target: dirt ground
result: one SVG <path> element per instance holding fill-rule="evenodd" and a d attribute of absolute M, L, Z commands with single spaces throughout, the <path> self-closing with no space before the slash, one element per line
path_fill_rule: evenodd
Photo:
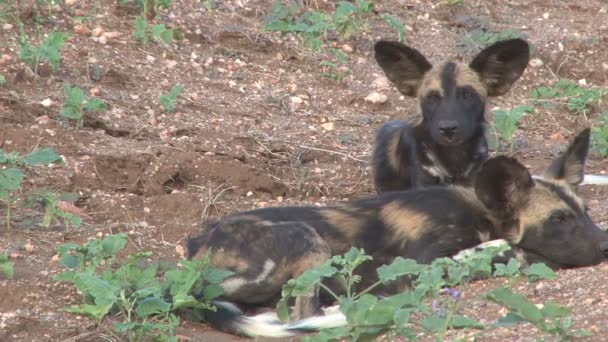
<path fill-rule="evenodd" d="M 237 0 L 215 1 L 212 11 L 196 0 L 174 0 L 169 10 L 160 13 L 158 21 L 184 32 L 185 39 L 166 47 L 153 44 L 144 49 L 132 35 L 135 12 L 110 0 L 78 1 L 62 10 L 57 8 L 37 27 L 29 1 L 20 2 L 27 36 L 35 37 L 35 32 L 68 31 L 71 35 L 62 52 L 62 66 L 58 71 L 43 70 L 41 79 L 29 80 L 19 59 L 18 26 L 9 20 L 0 30 L 0 72 L 8 81 L 0 90 L 0 149 L 27 153 L 37 147 L 52 147 L 65 157 L 65 165 L 28 172 L 22 194 L 45 188 L 79 194 L 76 205 L 89 215 L 81 228 L 68 230 L 58 225 L 44 230 L 32 219 L 33 211 L 17 208 L 11 233 L 0 227 L 0 251 L 9 251 L 15 259 L 15 280 L 0 279 L 0 341 L 113 341 L 89 319 L 59 311 L 79 298 L 68 286 L 53 281 L 60 268 L 53 258 L 58 245 L 68 242 L 82 243 L 101 234 L 128 232 L 128 251 L 152 251 L 162 259 L 177 260 L 176 249 L 186 234 L 196 231 L 202 220 L 215 218 L 234 211 L 266 206 L 334 203 L 372 193 L 369 160 L 375 130 L 385 121 L 416 115 L 416 103 L 389 86 L 372 57 L 373 42 L 381 38 L 396 38 L 395 31 L 375 20 L 369 29 L 344 42 L 336 40 L 334 46 L 347 52 L 349 76 L 341 83 L 323 76 L 322 54 L 307 54 L 293 38 L 262 31 L 263 17 L 271 11 L 271 0 Z M 502 1 L 464 0 L 460 5 L 446 6 L 437 1 L 374 0 L 378 14 L 389 13 L 402 19 L 407 26 L 407 42 L 437 62 L 449 57 L 471 58 L 471 52 L 459 52 L 454 45 L 469 31 L 483 26 L 496 31 L 512 27 L 524 33 L 534 46 L 531 64 L 509 95 L 494 100 L 492 105 L 508 109 L 525 101 L 534 87 L 550 85 L 562 77 L 593 86 L 608 87 L 608 5 L 604 0 L 570 1 L 562 0 Z M 528 285 L 523 282 L 514 287 L 537 303 L 549 300 L 573 306 L 574 325 L 593 332 L 588 341 L 608 341 L 608 263 L 595 267 L 561 271 L 557 280 Z M 599 119 L 606 106 L 601 104 L 586 116 L 572 114 L 564 109 L 537 109 L 536 114 L 525 116 L 517 136 L 517 156 L 538 174 L 575 133 Z M 84 128 L 78 131 L 59 116 L 65 81 L 78 86 L 109 103 L 108 111 L 85 115 Z M 473 283 L 463 295 L 468 306 L 465 313 L 489 323 L 502 314 L 497 306 L 481 301 L 478 297 L 505 280 L 495 279 Z M 608 226 L 608 187 L 584 186 L 582 191 L 597 224 Z M 512 328 L 495 330 L 478 336 L 481 341 L 533 341 L 542 335 L 526 324 Z M 230 341 L 239 339 L 212 331 L 202 323 L 184 322 L 178 333 L 195 341 Z M 178 82 L 185 87 L 174 113 L 165 113 L 158 98 Z M 113 32 L 106 42 L 74 25 L 76 16 L 87 16 L 84 27 Z M 597 174 L 608 172 L 608 160 L 592 156 L 586 172 Z M 383 104 L 363 100 L 374 90 L 389 97 Z M 319 0 L 310 3 L 328 11 L 335 2 Z M 90 73 L 100 67 L 103 77 L 96 82 Z"/>

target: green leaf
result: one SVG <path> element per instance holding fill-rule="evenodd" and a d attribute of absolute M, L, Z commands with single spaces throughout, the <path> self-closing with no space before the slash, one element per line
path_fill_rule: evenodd
<path fill-rule="evenodd" d="M 74 313 L 90 317 L 99 322 L 110 312 L 111 306 L 109 305 L 99 305 L 83 304 L 81 305 L 73 305 L 63 309 L 63 311 Z"/>
<path fill-rule="evenodd" d="M 63 161 L 60 155 L 55 152 L 52 148 L 41 148 L 34 151 L 23 157 L 22 161 L 25 165 L 29 166 L 44 165 L 48 165 L 54 163 L 59 163 Z"/>
<path fill-rule="evenodd" d="M 140 301 L 137 306 L 136 311 L 137 315 L 141 318 L 144 319 L 154 315 L 161 314 L 168 312 L 171 308 L 171 304 L 166 302 L 160 298 L 154 297 L 149 297 Z"/>
<path fill-rule="evenodd" d="M 102 240 L 102 248 L 104 252 L 104 257 L 113 257 L 126 246 L 127 240 L 127 235 L 123 233 L 120 234 L 108 235 Z"/>
<path fill-rule="evenodd" d="M 144 44 L 145 46 L 146 42 L 146 33 L 148 25 L 148 24 L 147 20 L 143 17 L 138 15 L 135 19 L 135 24 L 134 34 L 135 38 L 145 43 Z"/>
<path fill-rule="evenodd" d="M 542 279 L 547 279 L 551 280 L 556 279 L 557 275 L 551 268 L 542 263 L 536 263 L 526 268 L 522 271 L 528 278 L 529 282 L 535 282 Z"/>
<path fill-rule="evenodd" d="M 86 103 L 84 106 L 84 110 L 87 111 L 101 111 L 106 109 L 106 106 L 104 102 L 98 99 L 92 98 L 90 98 Z"/>
<path fill-rule="evenodd" d="M 519 269 L 521 265 L 521 263 L 517 260 L 515 258 L 511 258 L 508 263 L 507 265 L 501 264 L 499 263 L 494 265 L 496 269 L 493 276 L 497 277 L 502 277 L 500 276 L 509 277 L 514 277 L 519 273 Z"/>
<path fill-rule="evenodd" d="M 457 329 L 468 328 L 483 329 L 484 325 L 474 320 L 467 317 L 458 315 L 454 315 L 452 319 L 452 321 L 450 325 L 451 327 Z"/>
<path fill-rule="evenodd" d="M 494 324 L 494 326 L 507 327 L 509 327 L 522 322 L 526 322 L 526 320 L 520 316 L 509 312 L 504 316 L 499 318 Z"/>
<path fill-rule="evenodd" d="M 176 84 L 170 91 L 170 92 L 160 97 L 160 101 L 163 106 L 167 112 L 171 112 L 174 110 L 175 104 L 177 98 L 181 93 L 183 86 L 179 84 Z"/>
<path fill-rule="evenodd" d="M 433 316 L 428 316 L 421 320 L 420 323 L 423 328 L 428 331 L 432 333 L 435 333 L 440 331 L 444 329 L 445 323 L 445 319 L 435 315 L 431 315 Z"/>
<path fill-rule="evenodd" d="M 540 323 L 544 318 L 541 310 L 531 303 L 522 295 L 514 293 L 510 290 L 504 287 L 499 287 L 488 293 L 487 298 L 494 302 L 504 306 L 510 311 L 515 314 L 533 323 Z"/>
<path fill-rule="evenodd" d="M 14 264 L 10 259 L 8 254 L 6 253 L 0 253 L 0 273 L 4 274 L 5 277 L 9 279 L 13 279 L 14 277 Z"/>
<path fill-rule="evenodd" d="M 234 272 L 227 270 L 216 268 L 210 267 L 203 270 L 201 275 L 204 280 L 211 284 L 219 284 L 225 280 L 227 278 L 233 275 L 235 273 Z"/>
<path fill-rule="evenodd" d="M 347 319 L 350 324 L 360 325 L 364 325 L 367 321 L 367 315 L 371 308 L 376 304 L 378 300 L 375 296 L 369 294 L 365 294 L 355 301 L 351 299 L 347 298 L 343 298 L 340 302 L 340 311 L 345 315 Z"/>
<path fill-rule="evenodd" d="M 557 318 L 564 317 L 570 314 L 571 310 L 569 307 L 565 306 L 559 305 L 550 301 L 546 302 L 545 302 L 541 310 L 544 316 L 548 318 Z"/>
<path fill-rule="evenodd" d="M 224 293 L 224 289 L 220 286 L 215 284 L 211 284 L 206 286 L 203 290 L 203 296 L 205 300 L 210 301 L 220 296 Z"/>
<path fill-rule="evenodd" d="M 411 309 L 399 309 L 395 311 L 393 320 L 397 326 L 402 326 L 409 322 L 409 318 L 413 310 Z"/>
<path fill-rule="evenodd" d="M 390 265 L 384 265 L 377 269 L 378 276 L 380 281 L 384 283 L 394 281 L 398 278 L 405 275 L 418 275 L 424 268 L 424 266 L 417 264 L 415 260 L 411 259 L 405 259 L 401 257 L 397 257 Z"/>
<path fill-rule="evenodd" d="M 23 173 L 20 169 L 16 168 L 9 168 L 7 169 L 0 170 L 0 190 L 9 192 L 18 190 L 21 186 L 22 181 L 24 177 Z"/>
<path fill-rule="evenodd" d="M 122 322 L 120 323 L 116 323 L 113 325 L 113 329 L 117 332 L 119 333 L 123 333 L 134 329 L 141 324 L 137 322 Z"/>
<path fill-rule="evenodd" d="M 4 75 L 0 74 L 0 87 L 4 86 L 6 83 L 6 79 Z"/>

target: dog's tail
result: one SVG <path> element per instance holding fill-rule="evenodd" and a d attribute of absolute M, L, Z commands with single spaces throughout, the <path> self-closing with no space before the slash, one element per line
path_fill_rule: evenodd
<path fill-rule="evenodd" d="M 318 316 L 311 317 L 289 323 L 285 323 L 280 321 L 274 312 L 266 313 L 254 316 L 245 316 L 243 312 L 236 306 L 230 302 L 220 301 L 214 301 L 213 304 L 216 308 L 216 311 L 211 311 L 207 313 L 206 318 L 207 322 L 215 329 L 238 335 L 252 337 L 272 337 L 277 338 L 294 336 L 318 331 L 322 329 L 339 327 L 346 324 L 346 320 L 343 314 L 338 311 Z M 326 312 L 332 310 L 337 307 L 327 308 Z"/>

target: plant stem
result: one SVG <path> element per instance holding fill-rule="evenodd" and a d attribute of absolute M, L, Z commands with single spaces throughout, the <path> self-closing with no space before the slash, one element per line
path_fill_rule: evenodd
<path fill-rule="evenodd" d="M 319 283 L 319 286 L 329 293 L 334 299 L 339 300 L 339 298 L 330 288 L 325 285 L 321 283 Z"/>
<path fill-rule="evenodd" d="M 369 292 L 382 283 L 380 282 L 382 281 L 377 281 L 361 292 L 356 295 L 353 299 L 355 300 L 359 298 L 364 294 L 368 293 Z"/>

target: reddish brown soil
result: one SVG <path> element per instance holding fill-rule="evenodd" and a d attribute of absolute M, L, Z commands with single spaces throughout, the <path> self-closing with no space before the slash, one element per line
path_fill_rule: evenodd
<path fill-rule="evenodd" d="M 305 53 L 295 40 L 262 31 L 262 16 L 270 11 L 272 1 L 258 0 L 213 1 L 219 6 L 208 12 L 198 0 L 174 0 L 170 10 L 160 13 L 159 21 L 183 31 L 186 39 L 165 48 L 154 43 L 144 49 L 132 35 L 135 12 L 109 0 L 79 1 L 63 10 L 55 9 L 51 21 L 44 7 L 39 32 L 64 31 L 72 35 L 62 52 L 62 68 L 53 72 L 42 67 L 41 79 L 29 80 L 19 59 L 18 26 L 9 18 L 0 32 L 0 54 L 6 55 L 0 63 L 0 72 L 9 81 L 0 90 L 0 148 L 9 151 L 27 152 L 39 146 L 55 148 L 67 161 L 59 167 L 29 171 L 21 195 L 43 188 L 80 194 L 76 205 L 90 216 L 80 229 L 67 231 L 62 225 L 43 230 L 31 218 L 40 219 L 41 213 L 17 208 L 11 233 L 0 227 L 0 251 L 9 251 L 15 258 L 16 278 L 8 281 L 0 276 L 0 341 L 98 341 L 117 340 L 103 325 L 99 329 L 87 318 L 61 312 L 61 308 L 79 299 L 77 293 L 52 279 L 60 269 L 53 259 L 58 245 L 67 242 L 81 243 L 100 234 L 129 232 L 129 251 L 150 250 L 163 259 L 177 260 L 176 248 L 186 234 L 197 230 L 201 220 L 216 218 L 229 212 L 265 206 L 340 201 L 372 193 L 368 163 L 375 130 L 385 121 L 416 114 L 416 104 L 379 80 L 383 74 L 373 61 L 372 48 L 375 39 L 397 37 L 389 28 L 379 22 L 347 42 L 335 42 L 338 48 L 347 43 L 353 51 L 347 53 L 351 74 L 341 83 L 325 78 L 319 64 L 323 55 Z M 500 1 L 465 0 L 458 6 L 438 5 L 439 1 L 375 0 L 378 12 L 399 16 L 408 26 L 407 41 L 436 61 L 456 55 L 454 42 L 482 23 L 493 29 L 515 28 L 524 32 L 535 46 L 531 65 L 509 95 L 495 100 L 493 104 L 507 109 L 523 102 L 534 87 L 550 85 L 559 78 L 585 79 L 588 85 L 608 87 L 608 5 L 602 0 L 574 2 L 562 0 Z M 574 326 L 592 331 L 591 342 L 608 339 L 608 264 L 595 267 L 561 271 L 558 280 L 529 285 L 522 283 L 515 288 L 539 302 L 551 299 L 574 307 Z M 518 157 L 538 173 L 576 132 L 598 119 L 606 106 L 602 104 L 586 117 L 573 115 L 564 109 L 542 110 L 525 117 L 517 136 Z M 77 131 L 59 116 L 65 81 L 96 92 L 110 105 L 107 111 L 86 116 L 83 129 Z M 499 279 L 473 283 L 465 292 L 469 315 L 489 322 L 500 314 L 499 309 L 476 298 L 503 281 Z M 597 223 L 608 225 L 608 187 L 586 186 L 582 190 Z M 541 334 L 523 325 L 482 334 L 479 340 L 506 341 L 533 341 Z M 230 336 L 214 332 L 201 323 L 185 322 L 179 332 L 195 341 L 236 340 Z M 86 27 L 121 33 L 104 44 L 74 30 L 74 17 L 87 15 Z M 174 113 L 166 113 L 157 99 L 177 82 L 185 86 Z M 30 0 L 19 4 L 27 35 L 35 37 L 36 27 Z M 604 173 L 608 168 L 608 160 L 593 156 L 588 163 L 588 173 Z M 371 104 L 363 100 L 373 90 L 389 96 L 385 104 Z M 101 65 L 104 75 L 98 83 L 88 77 L 94 65 Z M 325 9 L 333 7 L 333 1 L 310 1 Z M 40 104 L 50 98 L 50 108 Z"/>

